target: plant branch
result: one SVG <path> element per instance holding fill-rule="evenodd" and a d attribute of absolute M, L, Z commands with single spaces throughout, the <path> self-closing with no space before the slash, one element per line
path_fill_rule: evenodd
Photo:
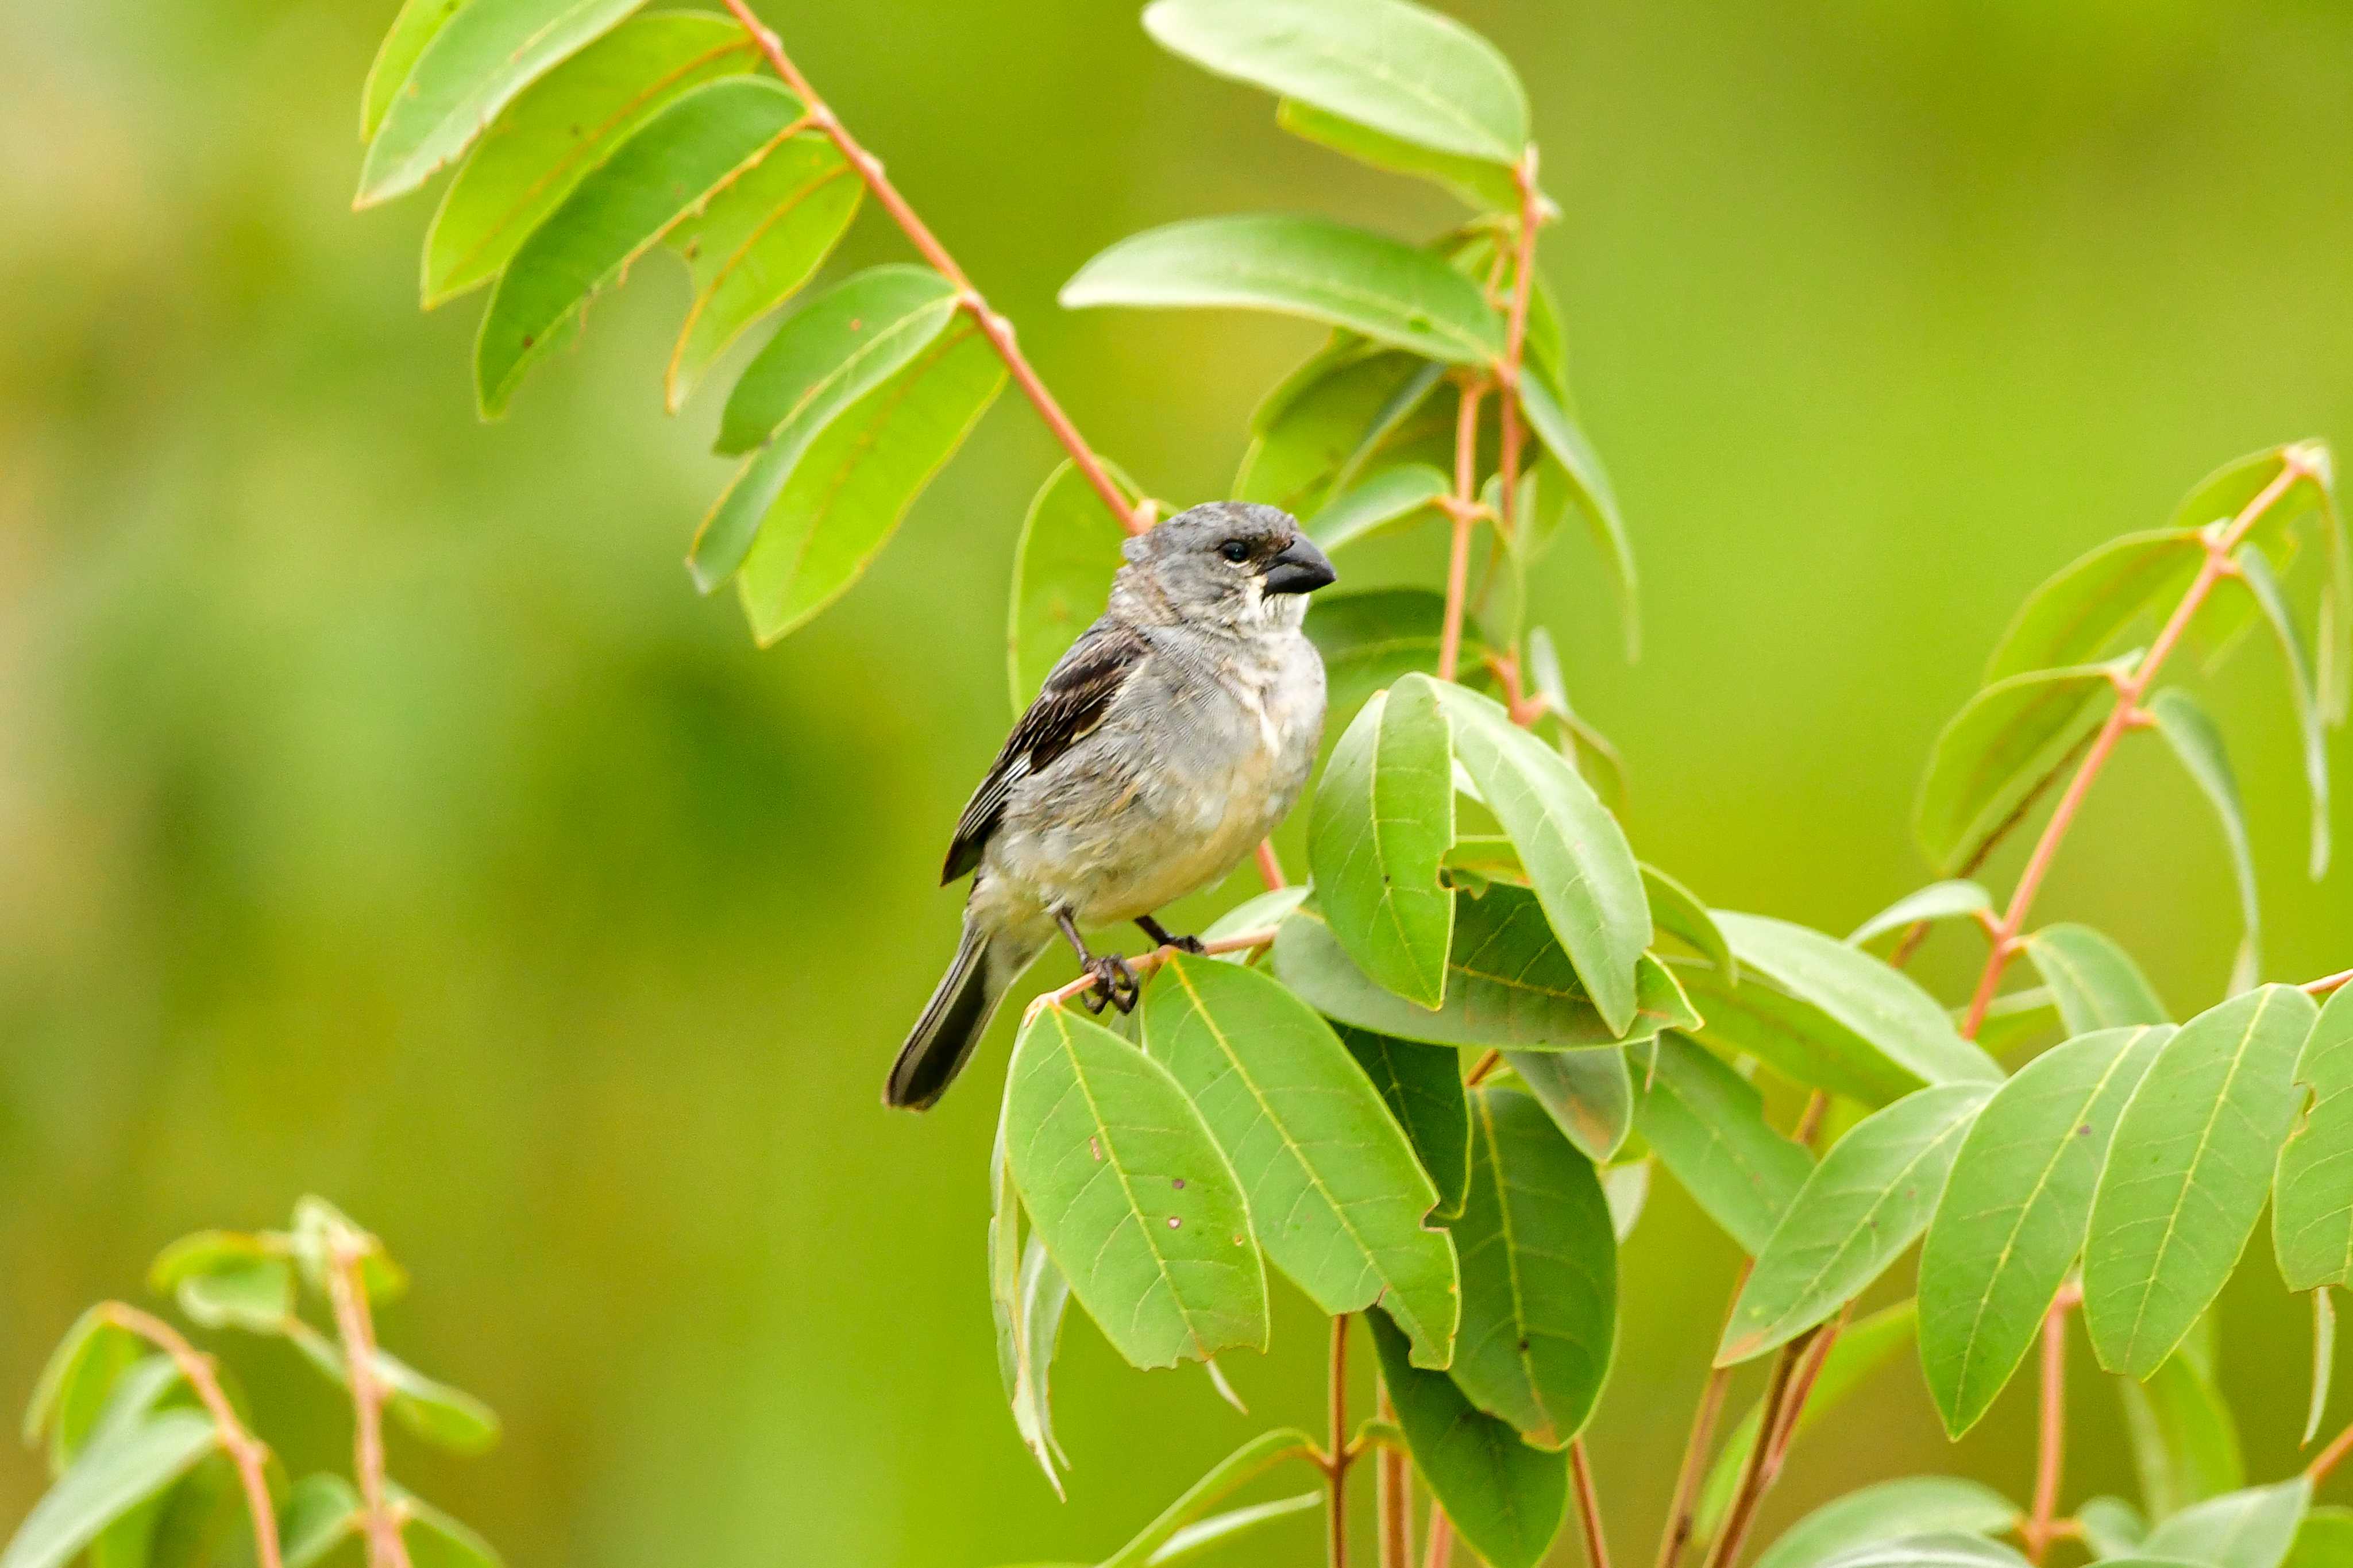
<path fill-rule="evenodd" d="M 958 289 L 962 301 L 1052 434 L 1124 530 L 1132 535 L 1143 532 L 1148 524 L 1124 495 L 1016 344 L 1014 328 L 1007 318 L 992 310 L 946 249 L 886 176 L 881 161 L 858 142 L 786 55 L 778 35 L 760 22 L 744 0 L 725 0 L 726 5 L 783 80 L 803 100 L 807 118 L 824 131 L 926 262 Z"/>
<path fill-rule="evenodd" d="M 1850 1301 L 1831 1324 L 1815 1331 L 1785 1396 L 1780 1419 L 1773 1434 L 1760 1490 L 1768 1489 L 1778 1480 L 1793 1443 L 1801 1414 L 1822 1372 L 1830 1353 L 1851 1317 L 1853 1304 Z"/>
<path fill-rule="evenodd" d="M 1447 505 L 1453 525 L 1437 675 L 1443 681 L 1456 679 L 1467 594 L 1471 535 L 1480 510 L 1476 499 L 1476 465 L 1479 409 L 1488 384 L 1484 380 L 1473 380 L 1463 386 L 1458 408 L 1455 458 L 1454 491 Z"/>
<path fill-rule="evenodd" d="M 213 1419 L 222 1446 L 238 1474 L 251 1520 L 259 1568 L 280 1568 L 281 1560 L 275 1507 L 269 1492 L 266 1470 L 269 1448 L 242 1425 L 215 1373 L 211 1358 L 201 1352 L 167 1322 L 128 1304 L 110 1301 L 103 1310 L 104 1318 L 112 1324 L 152 1343 L 170 1357 Z"/>
<path fill-rule="evenodd" d="M 2300 988 L 2307 994 L 2317 998 L 2327 996 L 2353 982 L 2353 968 L 2306 983 Z"/>
<path fill-rule="evenodd" d="M 2061 1289 L 2044 1317 L 2042 1337 L 2040 1413 L 2036 1478 L 2030 1519 L 2022 1533 L 2030 1562 L 2041 1563 L 2053 1540 L 2059 1493 L 2063 1479 L 2065 1436 L 2065 1331 L 2068 1314 L 2081 1300 L 2081 1287 L 2071 1284 Z"/>
<path fill-rule="evenodd" d="M 1345 1568 L 1346 1555 L 1345 1491 L 1346 1473 L 1353 1458 L 1346 1433 L 1346 1359 L 1350 1313 L 1341 1312 L 1333 1317 L 1329 1355 L 1328 1385 L 1328 1559 L 1329 1568 Z"/>
<path fill-rule="evenodd" d="M 1538 151 L 1532 143 L 1513 169 L 1520 200 L 1513 297 L 1507 324 L 1505 354 L 1498 374 L 1503 392 L 1500 412 L 1501 531 L 1508 535 L 1516 525 L 1516 493 L 1523 435 L 1518 399 L 1533 284 L 1536 236 L 1541 216 L 1536 177 Z"/>
<path fill-rule="evenodd" d="M 1736 1562 L 1768 1481 L 1767 1476 L 1773 1439 L 1780 1429 L 1784 1406 L 1799 1365 L 1814 1335 L 1807 1335 L 1787 1343 L 1776 1358 L 1759 1409 L 1760 1415 L 1757 1436 L 1744 1464 L 1725 1520 L 1706 1558 L 1706 1568 L 1729 1568 Z"/>
<path fill-rule="evenodd" d="M 362 1269 L 365 1250 L 346 1235 L 338 1233 L 330 1241 L 327 1279 L 354 1410 L 354 1468 L 364 1507 L 363 1527 L 370 1568 L 410 1568 L 400 1513 L 387 1500 L 382 1434 L 382 1410 L 389 1391 L 380 1376 Z"/>
<path fill-rule="evenodd" d="M 1203 953 L 1217 954 L 1252 950 L 1271 944 L 1278 933 L 1271 927 L 1204 942 Z M 1082 976 L 1034 999 L 1025 1012 L 1025 1024 L 1046 1007 L 1060 1005 L 1091 990 L 1096 984 L 1092 976 Z M 1128 960 L 1129 968 L 1140 980 L 1185 950 L 1166 944 Z"/>
<path fill-rule="evenodd" d="M 1453 1536 L 1452 1522 L 1440 1505 L 1433 1500 L 1430 1510 L 1428 1543 L 1423 1562 L 1423 1568 L 1450 1568 Z"/>
<path fill-rule="evenodd" d="M 2349 1455 L 2353 1455 L 2353 1425 L 2349 1425 L 2306 1467 L 2306 1475 L 2316 1488 Z"/>
<path fill-rule="evenodd" d="M 1573 1489 L 1588 1568 L 1611 1568 L 1602 1518 L 1585 1445 L 1581 1438 L 1571 1441 L 1569 1454 Z"/>
<path fill-rule="evenodd" d="M 2231 556 L 2265 512 L 2298 482 L 2315 474 L 2301 448 L 2291 448 L 2284 458 L 2282 471 L 2232 520 L 2205 530 L 2206 554 L 2198 575 L 2131 674 L 2118 678 L 2116 706 L 2095 736 L 2033 849 L 1999 927 L 1960 1033 L 1974 1039 L 1991 1005 L 2005 968 L 2022 947 L 2021 933 L 2031 905 L 2092 785 L 2126 731 L 2146 723 L 2145 702 L 2158 672 L 2216 584 L 2237 570 Z"/>
<path fill-rule="evenodd" d="M 1398 1445 L 1385 1445 L 1376 1458 L 1376 1481 L 1379 1568 L 1411 1568 L 1413 1551 L 1413 1520 L 1410 1470 L 1407 1453 Z M 1382 1421 L 1393 1425 L 1397 1416 L 1385 1384 L 1379 1390 L 1377 1407 Z"/>
<path fill-rule="evenodd" d="M 1733 1368 L 1712 1366 L 1696 1411 L 1679 1469 L 1656 1562 L 1656 1568 L 1673 1568 L 1695 1532 L 1697 1506 L 1714 1435 L 1733 1376 Z M 1724 1315 L 1727 1323 L 1754 1266 L 1754 1259 L 1743 1258 Z"/>

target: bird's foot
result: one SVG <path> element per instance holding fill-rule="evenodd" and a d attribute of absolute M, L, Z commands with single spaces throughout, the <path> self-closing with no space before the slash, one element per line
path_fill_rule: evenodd
<path fill-rule="evenodd" d="M 1158 947 L 1170 947 L 1187 954 L 1200 956 L 1207 952 L 1207 946 L 1198 935 L 1176 936 L 1171 934 L 1154 918 L 1148 916 L 1138 919 L 1135 922 Z"/>
<path fill-rule="evenodd" d="M 1108 1006 L 1115 1006 L 1123 1015 L 1132 1013 L 1140 996 L 1140 984 L 1137 977 L 1124 957 L 1118 954 L 1090 955 L 1083 966 L 1093 980 L 1093 987 L 1082 994 L 1082 1001 L 1092 1013 L 1100 1014 Z"/>

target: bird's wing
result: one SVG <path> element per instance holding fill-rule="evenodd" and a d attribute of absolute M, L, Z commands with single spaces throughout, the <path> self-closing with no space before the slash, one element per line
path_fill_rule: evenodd
<path fill-rule="evenodd" d="M 1150 657 L 1150 646 L 1133 627 L 1100 621 L 1089 628 L 1053 668 L 1038 697 L 1018 723 L 962 814 L 945 859 L 942 882 L 952 881 L 976 868 L 1014 784 L 1043 770 L 1100 723 L 1117 692 Z"/>

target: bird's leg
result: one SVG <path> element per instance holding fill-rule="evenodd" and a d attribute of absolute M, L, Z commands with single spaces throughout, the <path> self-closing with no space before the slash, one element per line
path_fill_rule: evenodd
<path fill-rule="evenodd" d="M 1187 954 L 1199 955 L 1207 951 L 1199 936 L 1190 935 L 1180 937 L 1172 935 L 1152 915 L 1138 917 L 1134 922 L 1157 946 L 1173 947 Z"/>
<path fill-rule="evenodd" d="M 1122 1014 L 1132 1013 L 1140 996 L 1140 982 L 1124 957 L 1116 953 L 1097 955 L 1087 948 L 1076 927 L 1071 911 L 1067 908 L 1055 910 L 1055 921 L 1078 956 L 1082 968 L 1093 978 L 1094 987 L 1082 997 L 1091 1011 L 1099 1014 L 1108 1005 L 1115 1005 Z"/>

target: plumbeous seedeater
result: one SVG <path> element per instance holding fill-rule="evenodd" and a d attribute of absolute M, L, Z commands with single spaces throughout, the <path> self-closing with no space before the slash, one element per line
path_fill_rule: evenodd
<path fill-rule="evenodd" d="M 1299 795 L 1318 749 L 1325 707 L 1324 668 L 1303 627 L 1308 594 L 1335 580 L 1330 562 L 1289 514 L 1270 506 L 1223 501 L 1191 508 L 1125 542 L 1106 609 L 1057 663 L 963 812 L 946 857 L 943 883 L 974 871 L 957 952 L 896 1060 L 884 1090 L 887 1104 L 922 1110 L 935 1102 L 962 1068 L 1008 987 L 1060 930 L 1097 983 L 1090 1005 L 1134 1007 L 1137 980 L 1121 956 L 1090 952 L 1080 931 L 1133 921 L 1156 943 L 1198 948 L 1197 940 L 1170 938 L 1152 912 L 1224 877 L 1285 816 Z"/>

